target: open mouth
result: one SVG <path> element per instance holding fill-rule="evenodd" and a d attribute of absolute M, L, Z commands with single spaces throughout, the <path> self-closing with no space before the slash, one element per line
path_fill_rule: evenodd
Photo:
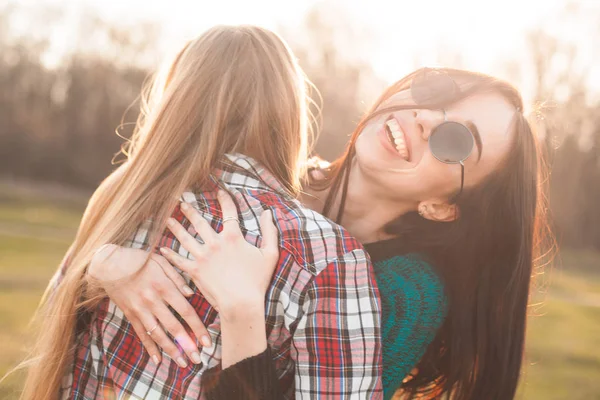
<path fill-rule="evenodd" d="M 401 157 L 406 161 L 410 161 L 410 155 L 407 144 L 405 134 L 402 130 L 398 121 L 391 115 L 385 122 L 385 128 L 388 138 L 393 146 Z"/>

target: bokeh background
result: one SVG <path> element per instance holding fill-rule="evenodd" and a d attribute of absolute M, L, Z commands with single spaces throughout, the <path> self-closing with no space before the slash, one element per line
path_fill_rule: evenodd
<path fill-rule="evenodd" d="M 110 162 L 123 141 L 114 131 L 125 137 L 131 134 L 137 111 L 136 97 L 147 74 L 188 40 L 214 24 L 253 23 L 274 29 L 288 41 L 323 98 L 323 125 L 316 152 L 329 160 L 339 154 L 361 114 L 385 86 L 419 66 L 441 65 L 476 70 L 508 79 L 521 89 L 549 156 L 551 213 L 561 251 L 536 277 L 528 333 L 526 362 L 519 392 L 519 399 L 600 399 L 600 1 L 547 0 L 361 1 L 233 1 L 133 0 L 117 2 L 85 0 L 0 0 L 0 376 L 4 374 L 27 354 L 29 333 L 28 323 L 46 284 L 71 241 L 90 193 L 115 166 Z M 16 398 L 22 376 L 15 373 L 0 383 L 0 398 Z"/>

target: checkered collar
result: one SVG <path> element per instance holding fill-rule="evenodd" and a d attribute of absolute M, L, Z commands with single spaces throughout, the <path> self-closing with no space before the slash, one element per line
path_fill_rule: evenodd
<path fill-rule="evenodd" d="M 221 181 L 231 186 L 249 189 L 256 189 L 260 190 L 271 191 L 287 198 L 293 199 L 292 195 L 278 179 L 259 162 L 251 157 L 238 153 L 226 154 L 219 167 L 212 173 L 213 182 Z"/>

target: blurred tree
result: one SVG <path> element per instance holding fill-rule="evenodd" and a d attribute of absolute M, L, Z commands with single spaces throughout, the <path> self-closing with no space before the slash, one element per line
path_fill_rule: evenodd
<path fill-rule="evenodd" d="M 136 100 L 147 73 L 147 66 L 157 59 L 156 44 L 161 31 L 151 23 L 114 27 L 90 12 L 83 12 L 76 30 L 67 36 L 72 43 L 50 63 L 56 51 L 48 41 L 54 28 L 62 24 L 64 14 L 53 9 L 48 13 L 38 6 L 32 23 L 44 23 L 43 34 L 33 36 L 15 31 L 13 21 L 26 15 L 16 1 L 0 6 L 0 177 L 58 182 L 93 189 L 112 168 L 110 161 L 123 141 L 114 133 L 121 121 L 134 122 L 138 111 Z M 600 131 L 600 101 L 589 89 L 590 65 L 581 65 L 581 48 L 539 29 L 527 36 L 531 59 L 514 61 L 507 66 L 509 74 L 517 78 L 532 76 L 534 100 L 541 108 L 538 114 L 552 166 L 550 204 L 561 242 L 565 245 L 600 248 Z M 365 59 L 371 36 L 367 30 L 355 23 L 336 3 L 326 1 L 315 4 L 297 32 L 285 27 L 280 29 L 297 54 L 301 64 L 322 95 L 322 131 L 315 152 L 327 159 L 333 159 L 341 153 L 365 108 L 385 86 L 376 76 Z M 462 65 L 462 59 L 447 52 L 440 52 L 441 63 Z M 591 10 L 574 8 L 568 11 L 573 19 L 584 12 L 587 19 L 593 20 Z M 126 137 L 131 134 L 132 125 L 125 125 L 121 132 Z M 600 30 L 595 30 L 592 39 L 600 44 Z M 600 17 L 600 7 L 596 7 L 596 17 Z"/>
<path fill-rule="evenodd" d="M 591 247 L 600 250 L 600 145 L 600 118 L 596 117 L 595 129 L 594 129 L 591 148 L 584 153 L 582 164 L 583 177 L 580 183 L 581 187 L 581 192 L 579 198 L 579 204 L 582 206 L 579 208 L 582 236 L 582 247 Z M 596 115 L 599 115 L 597 111 Z"/>
<path fill-rule="evenodd" d="M 133 29 L 115 28 L 89 13 L 82 15 L 77 34 L 68 36 L 75 41 L 56 67 L 48 67 L 44 60 L 49 48 L 47 40 L 24 36 L 10 37 L 6 35 L 0 36 L 0 115 L 0 170 L 4 176 L 53 181 L 85 187 L 94 187 L 111 171 L 110 161 L 122 141 L 115 133 L 125 110 L 135 101 L 148 71 L 139 65 L 150 57 L 158 30 L 142 24 Z M 4 9 L 0 16 L 0 33 L 8 27 L 18 8 L 14 3 L 12 7 Z M 54 20 L 48 20 L 47 31 L 51 32 L 52 24 L 60 24 L 62 20 L 59 13 Z M 134 115 L 128 117 L 130 122 L 136 120 Z"/>
<path fill-rule="evenodd" d="M 553 219 L 561 244 L 573 247 L 591 247 L 600 248 L 600 220 L 598 216 L 597 204 L 600 199 L 600 167 L 598 159 L 598 143 L 600 138 L 598 112 L 600 104 L 594 104 L 589 87 L 591 65 L 579 65 L 580 50 L 576 43 L 569 42 L 549 34 L 541 28 L 530 33 L 527 37 L 534 79 L 534 102 L 544 136 L 544 145 L 552 171 L 550 179 L 550 191 L 549 196 Z M 570 17 L 577 16 L 581 9 L 572 8 L 567 11 Z M 597 40 L 600 41 L 600 31 L 596 31 Z M 600 9 L 596 15 L 600 16 Z"/>
<path fill-rule="evenodd" d="M 369 45 L 371 38 L 368 30 L 356 25 L 338 4 L 328 1 L 323 1 L 316 4 L 307 14 L 299 33 L 282 28 L 283 35 L 293 48 L 303 68 L 320 93 L 322 100 L 322 115 L 321 134 L 315 148 L 315 153 L 328 160 L 332 160 L 341 154 L 365 109 L 365 105 L 371 102 L 385 86 L 382 80 L 378 79 L 364 58 L 364 51 Z"/>

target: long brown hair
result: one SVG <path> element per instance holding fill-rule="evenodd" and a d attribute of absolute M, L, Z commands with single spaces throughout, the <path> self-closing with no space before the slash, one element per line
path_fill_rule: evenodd
<path fill-rule="evenodd" d="M 403 244 L 398 253 L 419 252 L 432 261 L 444 280 L 449 301 L 447 318 L 417 368 L 417 372 L 403 383 L 402 392 L 406 398 L 420 396 L 436 398 L 444 394 L 456 400 L 513 399 L 517 387 L 523 355 L 530 283 L 534 269 L 551 242 L 547 223 L 544 190 L 546 172 L 539 143 L 523 113 L 523 101 L 518 91 L 510 84 L 486 75 L 454 69 L 438 69 L 448 75 L 461 87 L 452 98 L 426 104 L 401 106 L 379 109 L 380 105 L 393 94 L 410 88 L 412 80 L 424 71 L 418 70 L 389 87 L 359 123 L 344 154 L 331 164 L 327 178 L 316 189 L 330 188 L 323 214 L 331 213 L 336 199 L 342 198 L 337 214 L 332 216 L 339 224 L 344 209 L 350 169 L 354 155 L 354 144 L 366 124 L 374 117 L 391 110 L 419 108 L 439 109 L 479 92 L 490 91 L 502 95 L 516 110 L 511 126 L 514 138 L 507 155 L 496 171 L 476 186 L 465 191 L 457 200 L 461 216 L 454 222 L 433 222 L 420 217 L 416 212 L 406 214 L 386 226 L 386 232 L 400 237 Z"/>
<path fill-rule="evenodd" d="M 67 366 L 72 357 L 74 344 L 74 329 L 78 314 L 95 306 L 98 299 L 86 299 L 85 269 L 96 249 L 104 243 L 124 244 L 131 237 L 138 226 L 148 219 L 154 220 L 150 237 L 150 249 L 155 246 L 168 218 L 177 203 L 177 196 L 186 189 L 201 187 L 207 183 L 212 170 L 219 165 L 226 153 L 242 153 L 260 161 L 293 195 L 298 192 L 308 147 L 310 125 L 306 79 L 291 51 L 277 35 L 265 29 L 249 26 L 217 26 L 185 45 L 163 75 L 159 74 L 145 91 L 137 127 L 126 152 L 128 159 L 125 165 L 102 184 L 91 199 L 71 248 L 68 265 L 63 279 L 39 312 L 41 327 L 32 358 L 27 362 L 29 369 L 22 398 L 30 400 L 56 399 Z"/>

